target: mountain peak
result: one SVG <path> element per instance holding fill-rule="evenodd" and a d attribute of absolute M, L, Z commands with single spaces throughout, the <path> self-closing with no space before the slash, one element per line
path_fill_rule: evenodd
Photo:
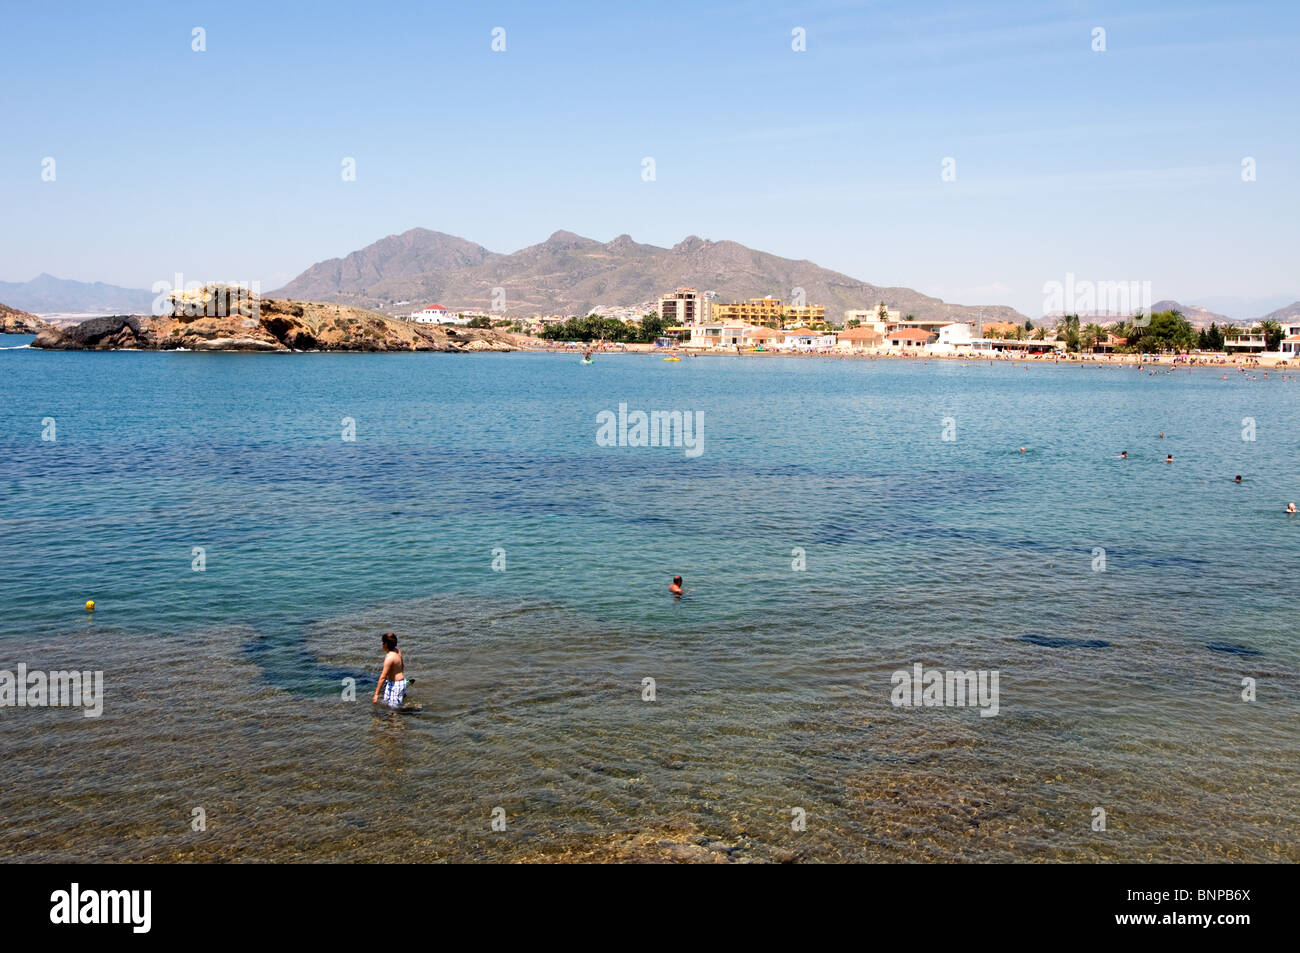
<path fill-rule="evenodd" d="M 500 306 L 501 292 L 509 315 L 550 314 L 588 314 L 594 306 L 637 307 L 681 286 L 715 292 L 719 300 L 743 300 L 768 294 L 787 299 L 793 288 L 803 289 L 809 302 L 825 306 L 828 317 L 838 321 L 845 310 L 871 308 L 881 301 L 904 312 L 938 320 L 970 319 L 975 310 L 927 296 L 907 288 L 881 288 L 820 267 L 810 262 L 782 258 L 729 240 L 713 241 L 690 234 L 671 248 L 638 243 L 626 232 L 606 242 L 558 229 L 544 241 L 508 254 L 487 253 L 478 246 L 452 247 L 456 240 L 415 233 L 418 240 L 376 244 L 345 258 L 318 263 L 274 296 L 313 301 L 340 301 L 399 313 L 415 301 L 438 301 L 449 308 L 482 311 Z M 984 306 L 984 320 L 1013 320 L 1023 325 L 1024 316 L 1005 306 Z"/>
<path fill-rule="evenodd" d="M 570 245 L 588 243 L 592 242 L 592 240 L 565 230 L 558 230 L 553 233 L 549 237 L 544 244 L 549 246 L 560 245 Z"/>

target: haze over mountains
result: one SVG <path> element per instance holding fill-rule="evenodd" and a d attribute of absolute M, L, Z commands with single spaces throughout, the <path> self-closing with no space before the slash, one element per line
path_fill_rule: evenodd
<path fill-rule="evenodd" d="M 79 313 L 92 314 L 149 314 L 155 295 L 147 290 L 125 288 L 100 282 L 90 283 L 58 278 L 44 273 L 27 282 L 0 282 L 0 301 L 14 308 L 35 314 Z"/>
<path fill-rule="evenodd" d="M 624 234 L 606 243 L 558 230 L 545 241 L 510 254 L 498 254 L 464 239 L 424 229 L 413 229 L 400 235 L 390 236 L 349 255 L 316 264 L 270 296 L 346 303 L 377 309 L 393 309 L 400 301 L 419 306 L 437 302 L 453 310 L 492 311 L 495 289 L 503 289 L 507 315 L 584 314 L 599 306 L 655 305 L 659 296 L 680 286 L 716 291 L 721 302 L 771 295 L 789 302 L 794 289 L 802 287 L 807 303 L 825 305 L 828 317 L 840 320 L 843 310 L 871 308 L 881 302 L 922 319 L 975 320 L 981 306 L 951 304 L 907 288 L 877 286 L 803 261 L 782 258 L 728 241 L 714 242 L 691 236 L 670 248 L 641 244 Z M 1026 317 L 1007 305 L 983 304 L 983 320 L 1023 322 Z"/>

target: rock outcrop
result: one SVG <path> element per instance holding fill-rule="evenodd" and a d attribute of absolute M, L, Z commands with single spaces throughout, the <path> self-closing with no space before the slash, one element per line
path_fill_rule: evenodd
<path fill-rule="evenodd" d="M 37 334 L 50 327 L 47 323 L 37 316 L 0 304 L 0 333 L 19 334 Z"/>
<path fill-rule="evenodd" d="M 511 336 L 493 330 L 418 324 L 393 319 L 374 312 L 341 305 L 263 298 L 232 286 L 211 285 L 197 291 L 172 293 L 172 314 L 151 316 L 124 315 L 92 319 L 64 330 L 45 328 L 33 342 L 33 347 L 51 349 L 121 349 L 237 351 L 507 351 L 517 349 Z"/>

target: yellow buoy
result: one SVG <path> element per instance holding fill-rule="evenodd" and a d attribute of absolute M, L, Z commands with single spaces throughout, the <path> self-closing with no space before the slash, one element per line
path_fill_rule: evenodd
<path fill-rule="evenodd" d="M 94 612 L 95 604 L 93 600 L 89 600 L 85 603 L 85 607 L 88 612 Z"/>

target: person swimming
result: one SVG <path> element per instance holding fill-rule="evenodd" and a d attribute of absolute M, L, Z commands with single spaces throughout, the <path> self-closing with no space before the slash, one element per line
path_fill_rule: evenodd
<path fill-rule="evenodd" d="M 1018 452 L 1022 453 L 1026 453 L 1027 452 L 1026 448 L 1022 446 L 1022 447 L 1019 448 Z"/>
<path fill-rule="evenodd" d="M 380 677 L 372 701 L 373 705 L 379 703 L 381 689 L 383 693 L 383 704 L 392 710 L 401 709 L 407 686 L 404 671 L 404 661 L 397 647 L 397 638 L 394 633 L 388 632 L 382 635 L 381 641 L 386 653 Z"/>
<path fill-rule="evenodd" d="M 680 599 L 683 594 L 683 581 L 681 576 L 679 575 L 673 577 L 673 581 L 669 588 L 675 599 Z"/>
<path fill-rule="evenodd" d="M 1238 484 L 1242 483 L 1242 477 L 1241 475 L 1237 475 L 1234 480 L 1234 482 Z"/>
<path fill-rule="evenodd" d="M 1126 459 L 1128 458 L 1128 454 L 1126 450 L 1122 451 L 1119 457 L 1121 459 Z"/>
<path fill-rule="evenodd" d="M 1294 514 L 1298 511 L 1295 502 L 1290 502 L 1287 507 L 1286 512 L 1290 514 Z"/>
<path fill-rule="evenodd" d="M 1165 459 L 1166 464 L 1167 463 L 1171 463 L 1173 462 L 1173 458 L 1171 454 L 1169 454 Z"/>

